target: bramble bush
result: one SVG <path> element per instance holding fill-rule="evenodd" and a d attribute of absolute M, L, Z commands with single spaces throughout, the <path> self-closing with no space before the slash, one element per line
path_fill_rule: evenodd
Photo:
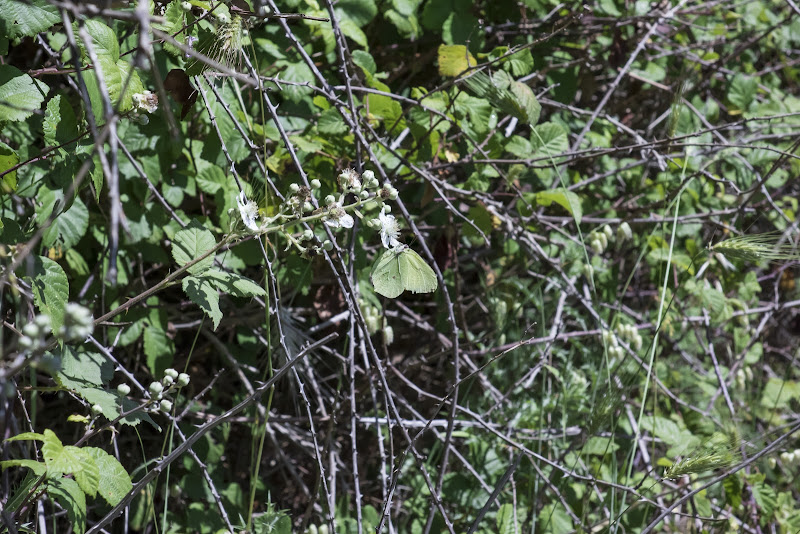
<path fill-rule="evenodd" d="M 800 44 L 800 19 L 794 2 L 593 2 L 575 5 L 542 0 L 138 0 L 132 1 L 0 0 L 0 390 L 0 421 L 3 427 L 0 532 L 254 532 L 437 532 L 530 533 L 694 531 L 797 532 L 800 528 L 799 366 L 798 223 L 800 106 L 796 52 Z"/>

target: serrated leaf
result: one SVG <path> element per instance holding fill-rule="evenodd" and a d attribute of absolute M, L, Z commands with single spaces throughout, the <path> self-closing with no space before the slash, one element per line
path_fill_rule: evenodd
<path fill-rule="evenodd" d="M 213 321 L 214 331 L 217 328 L 222 317 L 221 311 L 219 307 L 219 296 L 217 290 L 209 281 L 190 276 L 183 279 L 182 286 L 184 291 L 190 299 L 202 309 Z"/>
<path fill-rule="evenodd" d="M 213 269 L 203 273 L 203 278 L 209 280 L 220 290 L 230 295 L 238 297 L 244 297 L 265 296 L 266 294 L 264 289 L 251 280 L 238 274 L 220 271 Z"/>
<path fill-rule="evenodd" d="M 33 36 L 48 29 L 62 20 L 57 7 L 50 4 L 45 0 L 0 0 L 0 34 L 14 41 L 22 37 Z"/>
<path fill-rule="evenodd" d="M 438 52 L 439 73 L 441 76 L 456 77 L 469 68 L 477 66 L 477 61 L 467 49 L 465 45 L 440 45 Z"/>
<path fill-rule="evenodd" d="M 11 147 L 0 141 L 0 174 L 16 166 L 20 160 L 18 154 Z M 16 191 L 17 187 L 17 171 L 15 170 L 2 176 L 2 184 L 0 184 L 0 193 L 7 193 Z"/>
<path fill-rule="evenodd" d="M 47 466 L 49 476 L 52 477 L 57 474 L 69 474 L 81 469 L 81 461 L 80 454 L 75 452 L 79 448 L 73 447 L 65 447 L 52 430 L 46 429 L 43 434 L 44 438 L 41 450 L 44 461 Z"/>
<path fill-rule="evenodd" d="M 88 229 L 89 215 L 88 209 L 80 198 L 75 198 L 73 203 L 68 210 L 55 217 L 51 225 L 44 233 L 42 238 L 42 242 L 45 247 L 50 247 L 56 244 L 60 244 L 63 249 L 70 249 L 77 245 Z"/>
<path fill-rule="evenodd" d="M 548 122 L 537 125 L 534 129 L 534 133 L 530 136 L 534 150 L 544 156 L 553 156 L 567 151 L 569 147 L 567 133 L 559 124 Z"/>
<path fill-rule="evenodd" d="M 332 108 L 322 112 L 317 123 L 318 129 L 320 133 L 328 135 L 338 135 L 346 133 L 349 129 L 337 109 Z"/>
<path fill-rule="evenodd" d="M 8 65 L 0 65 L 0 121 L 20 121 L 24 120 L 40 109 L 42 103 L 49 90 L 47 85 L 32 78 L 15 67 Z"/>
<path fill-rule="evenodd" d="M 222 188 L 227 187 L 228 181 L 224 170 L 219 167 L 218 166 L 206 163 L 196 176 L 197 186 L 203 191 L 210 194 L 215 194 Z"/>
<path fill-rule="evenodd" d="M 40 433 L 29 432 L 25 432 L 6 438 L 5 441 L 16 441 L 33 440 L 44 441 L 45 437 L 44 435 Z"/>
<path fill-rule="evenodd" d="M 118 60 L 120 56 L 119 44 L 117 36 L 111 28 L 102 22 L 94 19 L 90 19 L 85 22 L 86 30 L 92 39 L 91 44 L 93 50 L 97 56 L 106 56 L 114 62 Z M 85 47 L 84 43 L 80 44 Z"/>
<path fill-rule="evenodd" d="M 48 492 L 67 512 L 68 519 L 73 530 L 77 534 L 84 534 L 86 525 L 86 501 L 84 493 L 76 482 L 69 478 L 59 478 L 48 481 Z"/>
<path fill-rule="evenodd" d="M 579 225 L 582 217 L 582 210 L 580 198 L 577 194 L 562 188 L 557 188 L 550 190 L 542 191 L 535 193 L 535 199 L 538 204 L 544 206 L 548 206 L 554 202 L 561 206 L 573 216 Z"/>
<path fill-rule="evenodd" d="M 33 460 L 21 459 L 9 460 L 0 462 L 0 469 L 4 470 L 13 467 L 22 467 L 30 469 L 36 476 L 43 476 L 47 471 L 47 467 L 44 463 Z"/>
<path fill-rule="evenodd" d="M 99 482 L 98 488 L 98 492 L 109 505 L 115 506 L 132 490 L 132 484 L 130 476 L 118 460 L 101 449 L 93 447 L 84 447 L 84 452 L 93 459 L 98 468 L 103 474 Z"/>
<path fill-rule="evenodd" d="M 358 66 L 362 68 L 365 72 L 371 75 L 376 73 L 377 67 L 375 60 L 368 52 L 360 50 L 353 50 L 351 54 L 352 61 Z"/>
<path fill-rule="evenodd" d="M 86 387 L 101 386 L 109 382 L 113 376 L 115 364 L 103 355 L 98 353 L 80 351 L 66 345 L 62 349 L 53 351 L 52 355 L 60 359 L 61 367 L 53 376 L 61 387 L 73 390 Z"/>
<path fill-rule="evenodd" d="M 213 234 L 208 230 L 204 228 L 197 222 L 193 221 L 190 225 L 176 233 L 172 245 L 172 254 L 179 266 L 183 266 L 201 256 L 213 248 L 216 244 Z M 201 261 L 189 268 L 188 272 L 194 275 L 200 274 L 212 266 L 214 259 L 213 255 L 210 255 Z"/>
<path fill-rule="evenodd" d="M 72 107 L 66 99 L 60 95 L 56 95 L 47 103 L 43 124 L 44 138 L 47 146 L 55 146 L 63 144 L 77 137 L 78 133 L 77 118 Z"/>
<path fill-rule="evenodd" d="M 175 352 L 175 346 L 164 330 L 154 326 L 151 326 L 144 329 L 144 350 L 148 367 L 154 377 L 163 375 L 164 370 L 172 365 Z"/>
<path fill-rule="evenodd" d="M 96 496 L 100 480 L 100 472 L 99 468 L 92 457 L 88 455 L 84 449 L 72 446 L 65 446 L 64 451 L 71 451 L 80 459 L 81 465 L 81 469 L 77 471 L 72 471 L 75 480 L 83 492 L 93 498 Z"/>
<path fill-rule="evenodd" d="M 69 295 L 68 279 L 64 271 L 58 263 L 44 256 L 36 256 L 33 261 L 32 271 L 29 277 L 25 267 L 21 267 L 21 273 L 30 281 L 36 307 L 40 312 L 45 314 L 49 317 L 53 331 L 57 332 L 64 323 L 64 311 Z"/>

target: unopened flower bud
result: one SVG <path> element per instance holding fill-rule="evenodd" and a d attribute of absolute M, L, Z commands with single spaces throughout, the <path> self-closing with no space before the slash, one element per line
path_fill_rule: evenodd
<path fill-rule="evenodd" d="M 300 188 L 299 184 L 295 183 L 291 183 L 293 184 L 290 184 L 289 189 L 291 193 L 296 193 L 298 192 Z"/>
<path fill-rule="evenodd" d="M 180 373 L 177 378 L 176 380 L 176 384 L 178 387 L 182 387 L 186 386 L 190 382 L 190 378 L 188 374 L 184 373 Z"/>
<path fill-rule="evenodd" d="M 98 404 L 93 404 L 91 408 L 92 413 L 96 416 L 102 414 L 103 412 L 103 407 Z"/>
<path fill-rule="evenodd" d="M 311 180 L 310 185 L 312 189 L 318 189 L 321 187 L 321 183 L 320 180 L 316 179 L 312 179 L 314 180 Z"/>
<path fill-rule="evenodd" d="M 148 390 L 152 396 L 156 396 L 160 394 L 163 390 L 163 385 L 159 382 L 153 382 L 149 385 Z"/>
<path fill-rule="evenodd" d="M 617 230 L 617 239 L 620 241 L 624 241 L 632 238 L 632 231 L 630 225 L 626 222 L 622 222 L 619 226 Z"/>
<path fill-rule="evenodd" d="M 121 395 L 126 396 L 130 393 L 131 389 L 129 385 L 122 383 L 117 386 L 117 392 Z"/>
<path fill-rule="evenodd" d="M 173 404 L 171 401 L 165 399 L 160 401 L 159 408 L 162 412 L 169 412 L 172 410 Z"/>
<path fill-rule="evenodd" d="M 324 200 L 324 202 L 326 205 L 330 205 L 335 203 L 336 201 L 336 199 L 334 195 L 327 195 Z"/>

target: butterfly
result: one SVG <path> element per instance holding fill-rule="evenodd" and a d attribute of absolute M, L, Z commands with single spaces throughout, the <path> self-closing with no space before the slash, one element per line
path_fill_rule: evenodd
<path fill-rule="evenodd" d="M 373 267 L 371 273 L 371 279 L 375 292 L 387 298 L 396 298 L 406 290 L 416 293 L 427 293 L 435 291 L 438 286 L 437 278 L 432 268 L 414 251 L 404 246 L 385 250 Z"/>

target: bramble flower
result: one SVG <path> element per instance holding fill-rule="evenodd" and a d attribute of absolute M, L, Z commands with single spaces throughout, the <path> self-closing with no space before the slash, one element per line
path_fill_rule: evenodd
<path fill-rule="evenodd" d="M 353 169 L 348 168 L 343 171 L 338 177 L 338 181 L 340 186 L 345 190 L 349 189 L 359 191 L 362 186 L 358 173 Z"/>
<path fill-rule="evenodd" d="M 247 228 L 254 233 L 259 231 L 259 227 L 256 221 L 258 214 L 258 208 L 255 202 L 248 200 L 244 192 L 241 192 L 237 198 L 237 203 L 242 220 Z"/>
<path fill-rule="evenodd" d="M 154 113 L 158 108 L 158 96 L 150 91 L 145 91 L 142 93 L 137 93 L 132 96 L 135 111 L 144 111 L 148 113 Z"/>
<path fill-rule="evenodd" d="M 325 222 L 328 226 L 336 228 L 340 227 L 345 228 L 352 228 L 354 225 L 354 218 L 344 210 L 341 205 L 337 203 L 334 203 L 329 206 L 328 217 Z"/>
<path fill-rule="evenodd" d="M 382 242 L 385 248 L 392 249 L 402 244 L 398 240 L 400 230 L 399 229 L 399 225 L 396 219 L 393 215 L 381 211 L 378 217 L 380 225 L 380 234 Z"/>

